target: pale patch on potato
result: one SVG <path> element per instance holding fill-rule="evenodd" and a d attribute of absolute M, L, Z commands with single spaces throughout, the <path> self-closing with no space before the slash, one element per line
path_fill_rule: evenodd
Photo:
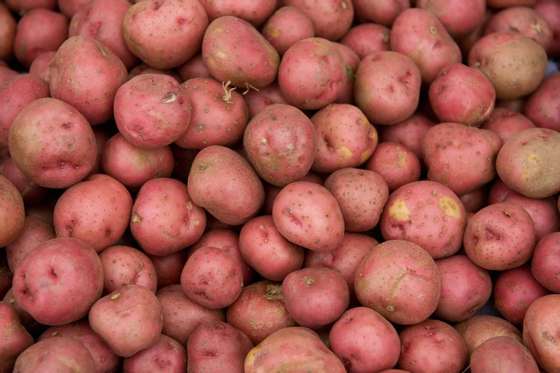
<path fill-rule="evenodd" d="M 456 202 L 451 198 L 449 197 L 445 196 L 441 198 L 440 198 L 438 202 L 439 207 L 445 214 L 447 216 L 455 218 L 459 218 L 461 216 L 460 211 L 460 209 Z"/>
<path fill-rule="evenodd" d="M 345 159 L 349 159 L 352 158 L 353 154 L 351 150 L 348 147 L 344 146 L 340 146 L 342 147 L 338 147 L 337 150 L 338 154 Z"/>
<path fill-rule="evenodd" d="M 256 356 L 258 353 L 260 348 L 256 347 L 252 349 L 251 349 L 247 355 L 246 354 L 245 363 L 245 367 L 253 367 L 255 362 Z"/>
<path fill-rule="evenodd" d="M 407 206 L 405 201 L 401 200 L 395 200 L 389 209 L 389 215 L 396 220 L 401 221 L 406 221 L 410 219 L 410 211 Z"/>

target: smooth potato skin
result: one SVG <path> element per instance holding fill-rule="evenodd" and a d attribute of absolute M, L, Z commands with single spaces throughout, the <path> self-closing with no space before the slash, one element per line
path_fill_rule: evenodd
<path fill-rule="evenodd" d="M 249 108 L 250 117 L 254 117 L 266 107 L 273 104 L 287 104 L 287 103 L 283 96 L 277 83 L 272 83 L 272 84 L 258 91 L 252 90 L 245 95 L 245 100 Z"/>
<path fill-rule="evenodd" d="M 8 0 L 5 2 L 8 7 L 17 12 L 23 13 L 30 10 L 37 8 L 41 8 L 50 9 L 54 8 L 56 4 L 56 0 Z"/>
<path fill-rule="evenodd" d="M 161 288 L 170 285 L 180 283 L 180 277 L 186 258 L 186 251 L 180 251 L 176 253 L 164 256 L 160 256 L 148 255 L 155 269 L 158 286 Z"/>
<path fill-rule="evenodd" d="M 9 58 L 13 53 L 13 49 L 14 41 L 17 30 L 17 24 L 13 16 L 3 3 L 0 7 L 0 60 L 5 60 Z"/>
<path fill-rule="evenodd" d="M 15 186 L 4 176 L 0 175 L 0 219 L 3 223 L 0 229 L 0 247 L 6 246 L 16 240 L 24 228 L 25 218 L 25 209 L 23 200 L 21 195 Z"/>
<path fill-rule="evenodd" d="M 560 27 L 560 5 L 557 1 L 553 0 L 538 0 L 534 8 L 545 20 L 551 28 L 553 33 L 553 38 L 551 43 L 547 52 L 551 56 L 558 56 L 560 53 L 560 39 L 559 35 Z"/>
<path fill-rule="evenodd" d="M 521 336 L 519 330 L 511 323 L 499 317 L 487 315 L 476 315 L 465 321 L 460 323 L 455 326 L 456 330 L 462 335 L 467 345 L 470 355 L 479 346 L 490 339 L 503 336 L 514 339 L 521 342 Z"/>
<path fill-rule="evenodd" d="M 182 373 L 186 372 L 187 366 L 187 360 L 185 348 L 175 340 L 167 336 L 162 334 L 158 342 L 151 347 L 125 359 L 123 365 L 123 373 L 150 373 L 163 370 L 170 373 Z"/>
<path fill-rule="evenodd" d="M 560 73 L 556 73 L 545 80 L 537 90 L 528 99 L 524 107 L 524 114 L 537 126 L 543 128 L 549 128 L 558 131 L 560 130 L 560 114 L 557 109 L 557 107 L 560 103 Z"/>
<path fill-rule="evenodd" d="M 231 225 L 238 225 L 244 223 L 258 211 L 264 202 L 264 188 L 259 178 L 246 160 L 241 156 L 232 150 L 223 146 L 214 145 L 205 148 L 197 154 L 192 164 L 188 179 L 188 191 L 194 203 L 203 208 L 213 216 L 222 222 Z"/>
<path fill-rule="evenodd" d="M 534 128 L 535 126 L 531 120 L 522 114 L 506 108 L 497 107 L 492 112 L 485 123 L 482 126 L 483 129 L 487 129 L 492 131 L 498 135 L 502 141 L 504 143 L 517 133 L 529 128 Z"/>
<path fill-rule="evenodd" d="M 210 74 L 202 58 L 202 54 L 198 54 L 188 60 L 185 64 L 177 68 L 177 72 L 182 80 L 182 81 L 186 81 L 190 79 L 197 78 L 211 78 Z"/>
<path fill-rule="evenodd" d="M 255 26 L 258 26 L 264 22 L 275 10 L 278 4 L 278 0 L 199 0 L 204 7 L 210 19 L 218 18 L 222 16 L 231 15 L 241 18 L 251 23 Z"/>
<path fill-rule="evenodd" d="M 132 247 L 121 245 L 116 245 L 108 248 L 103 251 L 100 256 L 104 271 L 104 287 L 106 292 L 113 292 L 126 285 L 132 284 L 146 287 L 155 293 L 157 286 L 157 279 L 155 269 L 149 258 L 142 252 Z"/>
<path fill-rule="evenodd" d="M 560 370 L 560 348 L 557 342 L 557 338 L 559 331 L 558 317 L 560 308 L 560 295 L 555 294 L 542 297 L 533 302 L 529 307 L 525 315 L 523 326 L 523 341 L 535 357 L 542 368 L 547 371 L 554 372 Z"/>
<path fill-rule="evenodd" d="M 284 328 L 272 334 L 251 350 L 249 352 L 245 358 L 244 368 L 246 373 L 259 373 L 263 372 L 280 373 L 287 370 L 291 372 L 298 373 L 308 372 L 341 373 L 346 372 L 344 365 L 323 343 L 317 334 L 308 328 L 300 327 Z"/>
<path fill-rule="evenodd" d="M 23 229 L 17 238 L 5 247 L 6 256 L 9 268 L 13 273 L 27 254 L 34 249 L 41 243 L 49 240 L 55 238 L 54 230 L 51 224 L 36 216 L 30 215 L 25 217 Z M 13 219 L 14 214 L 9 218 Z M 8 222 L 11 220 L 4 220 Z"/>
<path fill-rule="evenodd" d="M 14 362 L 19 354 L 33 343 L 33 338 L 21 324 L 18 316 L 14 308 L 7 303 L 3 302 L 0 305 L 0 372 L 8 373 L 12 370 Z"/>
<path fill-rule="evenodd" d="M 421 173 L 421 166 L 420 161 L 414 153 L 403 145 L 397 143 L 387 142 L 381 142 L 376 148 L 376 150 L 368 162 L 366 167 L 370 170 L 378 173 L 385 181 L 390 191 L 397 189 L 402 186 L 420 179 Z"/>
<path fill-rule="evenodd" d="M 225 82 L 230 81 L 234 85 L 248 89 L 253 88 L 261 89 L 267 86 L 275 80 L 279 63 L 279 55 L 272 45 L 249 23 L 239 18 L 232 16 L 223 16 L 211 22 L 205 32 L 202 44 L 202 57 L 210 73 L 216 80 Z"/>
<path fill-rule="evenodd" d="M 515 6 L 534 6 L 537 0 L 487 0 L 487 2 L 490 7 L 497 8 L 505 8 Z"/>
<path fill-rule="evenodd" d="M 489 340 L 482 344 L 471 354 L 470 363 L 470 368 L 472 373 L 498 373 L 507 371 L 513 373 L 536 373 L 540 372 L 536 362 L 526 347 L 517 341 L 509 337 L 497 337 Z"/>
<path fill-rule="evenodd" d="M 297 7 L 307 15 L 312 20 L 316 36 L 335 41 L 339 39 L 350 29 L 354 15 L 353 2 L 348 0 L 326 0 L 319 2 L 312 0 L 284 0 L 285 5 Z"/>
<path fill-rule="evenodd" d="M 47 191 L 46 189 L 35 184 L 20 170 L 11 158 L 7 158 L 0 162 L 0 174 L 4 176 L 11 181 L 21 194 L 24 202 L 31 205 L 40 202 L 46 197 Z"/>
<path fill-rule="evenodd" d="M 315 32 L 313 24 L 310 18 L 299 9 L 293 6 L 284 6 L 276 11 L 267 21 L 262 30 L 262 34 L 281 55 L 292 45 L 298 41 L 315 36 Z"/>
<path fill-rule="evenodd" d="M 369 54 L 381 51 L 385 51 L 389 49 L 390 31 L 387 27 L 378 24 L 370 23 L 365 23 L 353 27 L 349 31 L 341 40 L 340 42 L 350 48 L 362 59 Z"/>
<path fill-rule="evenodd" d="M 410 8 L 411 4 L 410 0 L 353 0 L 355 11 L 358 18 L 387 26 L 391 26 L 397 16 L 405 10 Z"/>
<path fill-rule="evenodd" d="M 560 262 L 559 258 L 560 248 L 560 232 L 553 232 L 543 237 L 537 244 L 533 253 L 533 256 L 531 264 L 531 272 L 535 279 L 543 286 L 550 291 L 556 293 L 560 293 L 560 278 L 557 273 L 560 273 Z"/>
<path fill-rule="evenodd" d="M 428 10 L 436 15 L 451 35 L 455 37 L 465 35 L 476 30 L 476 28 L 483 24 L 485 18 L 486 0 L 420 0 L 416 2 L 418 7 Z"/>
<path fill-rule="evenodd" d="M 58 0 L 57 3 L 59 8 L 62 13 L 68 17 L 72 17 L 73 16 L 83 7 L 91 0 Z"/>
<path fill-rule="evenodd" d="M 424 137 L 427 131 L 435 124 L 423 114 L 415 114 L 402 122 L 389 126 L 385 126 L 380 129 L 380 142 L 392 142 L 404 145 L 406 147 L 410 150 L 421 160 L 423 159 L 423 155 L 422 146 Z"/>

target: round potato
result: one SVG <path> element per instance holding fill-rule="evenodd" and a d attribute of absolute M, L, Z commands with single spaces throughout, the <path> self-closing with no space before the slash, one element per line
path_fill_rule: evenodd
<path fill-rule="evenodd" d="M 26 255 L 33 250 L 40 244 L 51 239 L 55 238 L 54 230 L 52 225 L 41 218 L 33 215 L 28 215 L 25 219 L 23 229 L 16 240 L 13 241 L 5 247 L 6 256 L 9 268 L 13 273 Z M 7 222 L 13 221 L 15 215 L 11 215 L 10 220 L 6 219 Z"/>
<path fill-rule="evenodd" d="M 552 30 L 553 34 L 553 39 L 551 43 L 547 52 L 550 56 L 560 56 L 560 21 L 560 4 L 555 0 L 539 0 L 534 7 L 537 13 L 545 19 L 549 26 Z"/>
<path fill-rule="evenodd" d="M 406 184 L 419 180 L 421 175 L 421 166 L 420 161 L 414 153 L 403 145 L 391 142 L 381 142 L 376 148 L 375 152 L 369 160 L 366 167 L 370 170 L 378 173 L 385 181 L 390 191 L 392 191 Z"/>
<path fill-rule="evenodd" d="M 287 51 L 290 47 L 298 41 L 315 36 L 315 32 L 312 20 L 306 14 L 296 7 L 292 6 L 284 6 L 276 11 L 267 21 L 262 30 L 262 34 L 279 53 L 282 54 Z"/>
<path fill-rule="evenodd" d="M 349 47 L 362 59 L 368 55 L 377 52 L 389 50 L 390 30 L 386 27 L 378 24 L 370 23 L 365 23 L 353 27 L 341 40 L 341 43 Z"/>
<path fill-rule="evenodd" d="M 535 128 L 534 124 L 530 119 L 523 115 L 510 109 L 498 107 L 494 109 L 481 128 L 490 130 L 498 135 L 502 141 L 504 143 L 517 133 L 529 128 Z"/>
<path fill-rule="evenodd" d="M 503 336 L 514 339 L 521 342 L 521 336 L 519 331 L 514 325 L 503 319 L 498 317 L 487 315 L 477 315 L 469 319 L 456 325 L 456 329 L 463 337 L 467 345 L 470 355 L 479 346 L 490 339 Z"/>
<path fill-rule="evenodd" d="M 354 15 L 353 2 L 349 0 L 323 0 L 319 3 L 314 0 L 284 0 L 285 5 L 297 7 L 307 15 L 313 23 L 316 36 L 331 40 L 338 40 L 350 29 Z"/>
<path fill-rule="evenodd" d="M 0 247 L 4 247 L 16 240 L 24 228 L 25 218 L 25 212 L 24 203 L 21 195 L 17 189 L 8 179 L 1 175 L 0 176 L 0 218 L 3 222 L 0 229 Z"/>
<path fill-rule="evenodd" d="M 560 267 L 560 232 L 553 232 L 543 237 L 536 246 L 532 257 L 531 270 L 533 276 L 540 284 L 550 291 L 556 293 L 560 293 Z"/>
<path fill-rule="evenodd" d="M 275 10 L 278 4 L 278 0 L 199 0 L 206 10 L 210 19 L 218 18 L 222 16 L 231 15 L 241 18 L 257 26 L 263 23 Z"/>
<path fill-rule="evenodd" d="M 470 369 L 472 373 L 498 373 L 506 371 L 509 372 L 538 373 L 539 369 L 533 357 L 526 347 L 514 339 L 507 337 L 495 337 L 483 343 L 471 354 L 470 363 Z"/>
<path fill-rule="evenodd" d="M 124 359 L 123 368 L 123 373 L 150 373 L 160 371 L 165 368 L 165 372 L 174 373 L 182 373 L 186 372 L 187 366 L 187 358 L 185 348 L 177 341 L 165 335 L 161 335 L 159 341 L 149 348 L 141 351 L 130 357 Z"/>
<path fill-rule="evenodd" d="M 126 246 L 119 245 L 112 246 L 104 250 L 100 255 L 104 273 L 104 287 L 106 292 L 112 292 L 117 290 L 123 286 L 131 284 L 142 286 L 155 292 L 157 288 L 157 278 L 154 266 L 148 257 L 140 251 L 132 247 Z"/>
<path fill-rule="evenodd" d="M 411 0 L 353 0 L 355 11 L 358 18 L 387 26 L 391 26 L 397 16 L 405 10 L 411 7 Z"/>
<path fill-rule="evenodd" d="M 425 116 L 421 114 L 415 114 L 401 123 L 400 123 L 389 126 L 384 126 L 380 132 L 380 138 L 381 142 L 392 142 L 400 144 L 406 147 L 410 150 L 421 160 L 423 159 L 422 143 L 427 131 L 435 124 Z"/>
<path fill-rule="evenodd" d="M 555 294 L 542 297 L 534 301 L 529 307 L 526 312 L 523 324 L 523 341 L 535 357 L 542 368 L 547 371 L 554 372 L 560 370 L 560 347 L 556 340 L 560 332 L 560 325 L 558 322 L 558 317 L 560 310 L 560 294 Z"/>

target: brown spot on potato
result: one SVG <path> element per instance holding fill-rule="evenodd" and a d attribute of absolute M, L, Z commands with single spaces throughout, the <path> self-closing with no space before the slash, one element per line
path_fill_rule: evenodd
<path fill-rule="evenodd" d="M 110 296 L 110 300 L 117 300 L 120 296 L 121 295 L 120 292 L 116 292 L 118 293 L 114 293 Z"/>

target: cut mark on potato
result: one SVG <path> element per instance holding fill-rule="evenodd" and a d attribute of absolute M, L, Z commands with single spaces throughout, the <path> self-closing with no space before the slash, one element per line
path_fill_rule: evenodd
<path fill-rule="evenodd" d="M 389 215 L 395 219 L 395 220 L 402 221 L 408 221 L 410 218 L 410 211 L 407 206 L 405 201 L 401 200 L 397 200 L 392 203 L 392 204 L 389 209 Z"/>
<path fill-rule="evenodd" d="M 460 216 L 460 211 L 459 207 L 455 201 L 454 202 L 452 198 L 445 196 L 440 198 L 438 204 L 440 208 L 444 213 L 447 216 L 455 218 L 459 218 Z"/>

